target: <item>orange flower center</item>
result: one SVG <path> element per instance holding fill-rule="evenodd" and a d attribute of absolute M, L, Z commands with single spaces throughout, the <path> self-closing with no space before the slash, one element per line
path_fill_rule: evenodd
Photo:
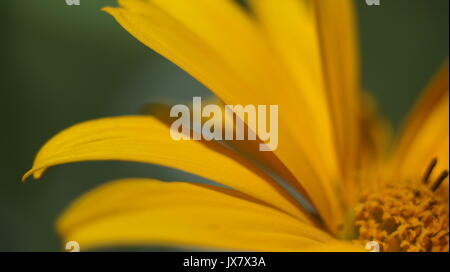
<path fill-rule="evenodd" d="M 449 229 L 448 208 L 447 201 L 439 195 L 434 193 L 435 188 L 430 188 L 424 184 L 417 187 L 402 187 L 390 186 L 374 193 L 364 195 L 360 200 L 359 204 L 356 208 L 355 226 L 359 236 L 358 240 L 364 243 L 372 241 L 377 242 L 380 246 L 380 251 L 408 251 L 412 252 L 423 251 L 449 251 Z"/>

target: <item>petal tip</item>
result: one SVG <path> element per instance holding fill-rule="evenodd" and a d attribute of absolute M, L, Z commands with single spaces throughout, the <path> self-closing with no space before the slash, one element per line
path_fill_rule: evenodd
<path fill-rule="evenodd" d="M 32 173 L 33 169 L 31 169 L 22 176 L 21 181 L 23 183 L 25 183 L 27 180 L 33 173 L 33 171 Z"/>
<path fill-rule="evenodd" d="M 23 175 L 21 179 L 22 183 L 25 183 L 30 176 L 33 176 L 34 179 L 40 179 L 45 171 L 45 169 L 41 169 L 33 168 L 31 169 Z"/>
<path fill-rule="evenodd" d="M 112 14 L 116 11 L 114 10 L 118 8 L 114 7 L 106 6 L 108 7 L 105 7 L 101 8 L 101 11 L 105 12 L 111 15 L 114 15 Z"/>

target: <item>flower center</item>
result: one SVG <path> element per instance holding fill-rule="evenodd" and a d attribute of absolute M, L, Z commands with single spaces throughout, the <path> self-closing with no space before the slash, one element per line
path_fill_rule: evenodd
<path fill-rule="evenodd" d="M 355 225 L 359 234 L 359 239 L 365 243 L 371 241 L 379 242 L 381 251 L 449 251 L 449 246 L 448 211 L 446 203 L 435 196 L 432 191 L 425 186 L 420 186 L 419 188 L 399 187 L 388 187 L 378 192 L 365 196 L 356 211 Z"/>
<path fill-rule="evenodd" d="M 444 172 L 436 181 L 428 185 L 428 179 L 432 169 L 434 166 L 432 161 L 431 168 L 425 175 L 424 183 L 414 187 L 406 186 L 389 186 L 376 192 L 364 195 L 361 199 L 355 211 L 356 215 L 354 225 L 359 236 L 359 241 L 366 243 L 372 241 L 377 242 L 380 246 L 380 251 L 449 251 L 449 230 L 448 207 L 447 201 L 439 195 L 434 193 L 441 183 L 447 176 L 449 172 Z"/>

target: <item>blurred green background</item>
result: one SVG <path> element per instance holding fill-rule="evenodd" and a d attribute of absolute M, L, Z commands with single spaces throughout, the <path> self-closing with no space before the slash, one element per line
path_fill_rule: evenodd
<path fill-rule="evenodd" d="M 61 250 L 60 242 L 54 231 L 54 219 L 75 197 L 103 182 L 120 177 L 153 177 L 165 180 L 179 180 L 187 175 L 160 167 L 128 163 L 83 163 L 57 167 L 51 170 L 40 180 L 22 184 L 19 179 L 31 165 L 35 154 L 41 145 L 58 131 L 78 122 L 101 117 L 137 113 L 141 106 L 149 101 L 179 100 L 190 99 L 194 95 L 208 95 L 208 91 L 185 73 L 138 42 L 118 25 L 110 16 L 100 11 L 100 6 L 115 5 L 115 0 L 81 0 L 81 6 L 67 6 L 64 0 L 2 0 L 0 4 L 1 107 L 0 176 L 0 251 L 50 251 Z M 364 0 L 358 0 L 359 22 L 363 68 L 363 86 L 377 96 L 381 109 L 397 129 L 399 124 L 429 79 L 448 54 L 448 0 L 381 0 L 381 6 L 366 6 Z"/>

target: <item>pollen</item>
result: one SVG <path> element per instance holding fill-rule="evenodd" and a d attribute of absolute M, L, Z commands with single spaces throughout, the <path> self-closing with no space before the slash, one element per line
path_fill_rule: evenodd
<path fill-rule="evenodd" d="M 431 188 L 425 184 L 421 184 L 417 186 L 389 186 L 375 192 L 366 194 L 362 196 L 356 209 L 355 227 L 359 236 L 358 240 L 364 243 L 371 241 L 377 242 L 380 246 L 380 251 L 396 252 L 400 251 L 407 252 L 427 252 L 431 251 L 436 252 L 449 251 L 449 230 L 448 207 L 447 202 L 438 195 L 434 193 L 433 187 Z"/>

